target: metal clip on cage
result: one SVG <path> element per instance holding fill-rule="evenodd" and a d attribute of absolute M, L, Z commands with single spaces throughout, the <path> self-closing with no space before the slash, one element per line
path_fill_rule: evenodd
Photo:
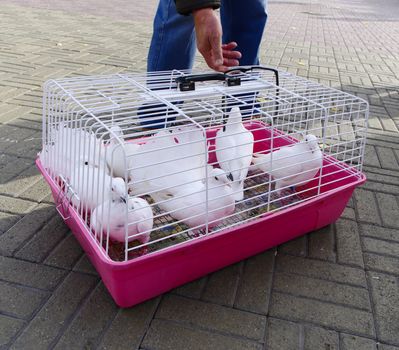
<path fill-rule="evenodd" d="M 223 267 L 334 222 L 341 214 L 356 187 L 365 181 L 362 169 L 367 128 L 368 104 L 362 99 L 276 69 L 262 66 L 235 67 L 226 73 L 193 73 L 179 70 L 141 74 L 123 74 L 67 78 L 45 82 L 43 102 L 43 149 L 35 162 L 49 184 L 61 215 L 83 247 L 118 305 L 125 307 L 133 305 Z"/>

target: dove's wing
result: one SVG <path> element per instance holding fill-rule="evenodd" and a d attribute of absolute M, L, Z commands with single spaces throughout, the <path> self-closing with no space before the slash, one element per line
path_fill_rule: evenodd
<path fill-rule="evenodd" d="M 237 154 L 237 166 L 233 167 L 237 169 L 237 179 L 233 178 L 236 180 L 242 180 L 246 178 L 248 171 L 248 169 L 251 163 L 253 151 L 253 146 L 254 138 L 252 133 L 248 131 L 240 135 L 240 145 L 237 149 L 236 156 Z"/>
<path fill-rule="evenodd" d="M 144 208 L 138 217 L 137 220 L 144 220 L 137 223 L 137 227 L 138 233 L 146 232 L 145 233 L 145 234 L 141 236 L 138 236 L 138 239 L 142 241 L 142 243 L 145 243 L 149 241 L 151 231 L 153 227 L 153 214 L 151 208 Z M 146 210 L 144 209 L 148 209 L 151 211 Z"/>
<path fill-rule="evenodd" d="M 306 170 L 306 162 L 309 157 L 309 153 L 304 153 L 308 151 L 308 150 L 304 144 L 297 144 L 291 147 L 282 148 L 278 151 L 273 154 L 273 158 L 272 175 L 276 178 L 287 178 L 287 180 L 290 175 L 294 177 Z"/>
<path fill-rule="evenodd" d="M 232 137 L 221 130 L 219 130 L 217 134 L 215 142 L 216 150 L 216 154 L 217 160 L 221 168 L 228 173 L 234 170 L 231 166 L 232 161 L 237 158 L 237 152 L 236 143 L 233 137 Z"/>

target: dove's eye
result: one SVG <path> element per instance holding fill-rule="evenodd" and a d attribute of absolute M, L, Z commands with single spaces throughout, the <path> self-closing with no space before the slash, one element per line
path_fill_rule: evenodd
<path fill-rule="evenodd" d="M 218 177 L 217 176 L 213 177 L 216 178 L 214 179 L 218 181 Z"/>
<path fill-rule="evenodd" d="M 88 161 L 87 161 L 83 164 L 88 165 Z"/>

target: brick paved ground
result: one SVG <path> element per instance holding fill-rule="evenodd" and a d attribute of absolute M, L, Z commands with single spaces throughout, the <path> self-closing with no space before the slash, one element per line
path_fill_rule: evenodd
<path fill-rule="evenodd" d="M 270 19 L 262 51 L 263 62 L 280 67 L 367 98 L 371 105 L 370 130 L 365 166 L 369 181 L 355 195 L 341 219 L 335 224 L 220 271 L 131 309 L 121 310 L 116 307 L 74 238 L 56 213 L 47 188 L 34 167 L 34 159 L 41 143 L 41 83 L 51 77 L 119 72 L 126 70 L 144 70 L 155 0 L 148 1 L 122 0 L 113 1 L 95 0 L 88 1 L 2 0 L 0 6 L 0 341 L 0 348 L 25 349 L 139 349 L 248 349 L 399 350 L 399 340 L 399 14 L 397 0 L 323 0 L 271 1 Z"/>

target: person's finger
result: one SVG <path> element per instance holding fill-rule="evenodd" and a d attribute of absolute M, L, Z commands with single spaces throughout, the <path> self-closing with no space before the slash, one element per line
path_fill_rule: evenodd
<path fill-rule="evenodd" d="M 224 72 L 228 70 L 230 67 L 229 67 L 225 65 L 220 65 L 222 66 L 218 66 L 215 70 L 220 72 Z"/>
<path fill-rule="evenodd" d="M 222 50 L 224 59 L 225 58 L 232 59 L 240 59 L 242 56 L 240 52 L 238 51 Z"/>
<path fill-rule="evenodd" d="M 239 61 L 235 59 L 224 58 L 223 63 L 223 65 L 228 67 L 237 66 L 239 65 Z"/>
<path fill-rule="evenodd" d="M 206 51 L 208 52 L 203 52 L 202 54 L 205 61 L 208 66 L 216 71 L 223 72 L 227 71 L 229 68 L 230 67 L 226 65 L 225 66 L 223 58 L 221 64 L 215 64 L 215 60 L 210 51 Z"/>
<path fill-rule="evenodd" d="M 228 50 L 232 50 L 236 48 L 239 45 L 235 42 L 229 42 L 231 43 L 222 44 L 222 49 Z"/>

